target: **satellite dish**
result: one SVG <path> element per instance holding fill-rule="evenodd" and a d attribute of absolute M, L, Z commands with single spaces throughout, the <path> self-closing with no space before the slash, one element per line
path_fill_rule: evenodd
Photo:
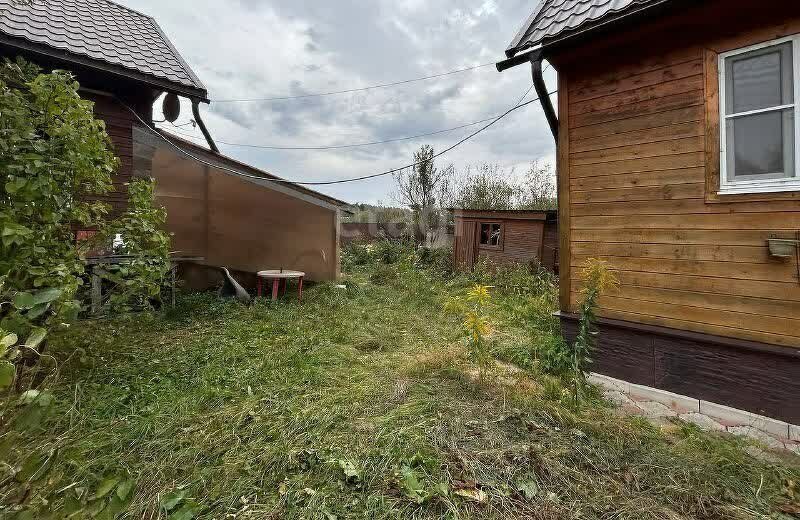
<path fill-rule="evenodd" d="M 170 122 L 175 122 L 179 118 L 180 114 L 180 101 L 177 95 L 172 93 L 168 93 L 165 97 L 163 103 L 163 113 L 166 120 Z"/>

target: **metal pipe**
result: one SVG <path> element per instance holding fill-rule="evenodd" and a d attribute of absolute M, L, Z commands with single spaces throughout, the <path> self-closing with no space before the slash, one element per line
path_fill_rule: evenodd
<path fill-rule="evenodd" d="M 496 67 L 499 72 L 530 62 L 532 67 L 532 75 L 534 87 L 543 109 L 553 136 L 556 141 L 558 141 L 559 124 L 558 119 L 543 78 L 543 69 L 542 65 L 543 57 L 543 49 L 540 48 L 533 51 L 524 53 L 502 61 L 497 63 Z"/>
<path fill-rule="evenodd" d="M 506 70 L 528 62 L 532 59 L 532 55 L 534 54 L 541 57 L 541 50 L 537 50 L 531 52 L 523 53 L 502 61 L 496 63 L 496 67 L 498 72 L 502 72 Z"/>
<path fill-rule="evenodd" d="M 558 142 L 559 126 L 559 122 L 543 78 L 542 59 L 541 54 L 537 58 L 531 57 L 532 75 L 534 87 L 538 96 L 555 141 Z"/>
<path fill-rule="evenodd" d="M 199 99 L 192 99 L 192 109 L 195 121 L 196 121 L 208 144 L 211 150 L 216 153 L 220 153 L 218 148 L 211 136 L 200 114 L 199 107 Z"/>

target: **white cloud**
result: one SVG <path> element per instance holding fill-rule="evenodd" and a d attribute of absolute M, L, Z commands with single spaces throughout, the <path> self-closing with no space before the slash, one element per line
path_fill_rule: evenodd
<path fill-rule="evenodd" d="M 267 103 L 214 103 L 213 99 L 268 97 L 353 88 L 427 75 L 501 59 L 506 45 L 530 13 L 531 1 L 499 2 L 492 0 L 338 0 L 334 2 L 299 2 L 295 0 L 120 0 L 125 4 L 153 16 L 208 88 L 213 104 L 201 110 L 213 135 L 222 141 L 289 146 L 326 145 L 389 139 L 448 128 L 501 113 L 514 104 L 530 84 L 530 70 L 524 66 L 499 74 L 491 67 L 419 83 L 352 94 Z M 292 180 L 323 180 L 347 178 L 382 171 L 411 162 L 413 151 L 426 142 L 440 151 L 479 127 L 475 127 L 419 140 L 374 147 L 321 152 L 269 151 L 220 145 L 223 152 Z M 471 163 L 489 162 L 512 166 L 555 156 L 553 141 L 539 104 L 531 104 L 441 159 L 442 164 L 454 163 L 460 169 Z M 387 200 L 394 187 L 390 177 L 320 189 L 349 201 Z M 553 71 L 546 76 L 551 89 L 556 85 Z M 186 122 L 191 112 L 186 105 L 181 120 Z M 201 132 L 184 127 L 198 137 Z"/>

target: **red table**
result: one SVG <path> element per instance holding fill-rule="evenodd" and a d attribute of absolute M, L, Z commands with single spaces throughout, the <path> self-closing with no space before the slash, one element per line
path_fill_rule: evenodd
<path fill-rule="evenodd" d="M 260 298 L 262 295 L 262 286 L 264 280 L 272 282 L 271 298 L 274 302 L 278 297 L 279 287 L 282 287 L 282 293 L 285 294 L 288 280 L 293 279 L 298 279 L 298 299 L 302 300 L 303 285 L 305 273 L 298 271 L 284 270 L 270 270 L 262 271 L 257 273 L 257 293 Z"/>

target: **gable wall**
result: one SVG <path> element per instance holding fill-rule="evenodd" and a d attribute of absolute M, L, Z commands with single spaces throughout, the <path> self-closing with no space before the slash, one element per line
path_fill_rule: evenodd
<path fill-rule="evenodd" d="M 622 282 L 619 292 L 602 298 L 603 317 L 791 347 L 800 347 L 800 271 L 796 260 L 777 260 L 769 257 L 766 242 L 769 237 L 793 238 L 800 233 L 800 193 L 752 197 L 719 201 L 707 188 L 707 171 L 713 172 L 716 157 L 713 115 L 715 73 L 708 74 L 709 55 L 714 63 L 716 53 L 800 32 L 800 4 L 771 0 L 756 2 L 722 0 L 691 8 L 617 36 L 591 40 L 592 45 L 566 51 L 552 57 L 560 76 L 559 210 L 562 230 L 562 311 L 574 311 L 581 286 L 580 267 L 590 256 L 608 261 Z"/>

